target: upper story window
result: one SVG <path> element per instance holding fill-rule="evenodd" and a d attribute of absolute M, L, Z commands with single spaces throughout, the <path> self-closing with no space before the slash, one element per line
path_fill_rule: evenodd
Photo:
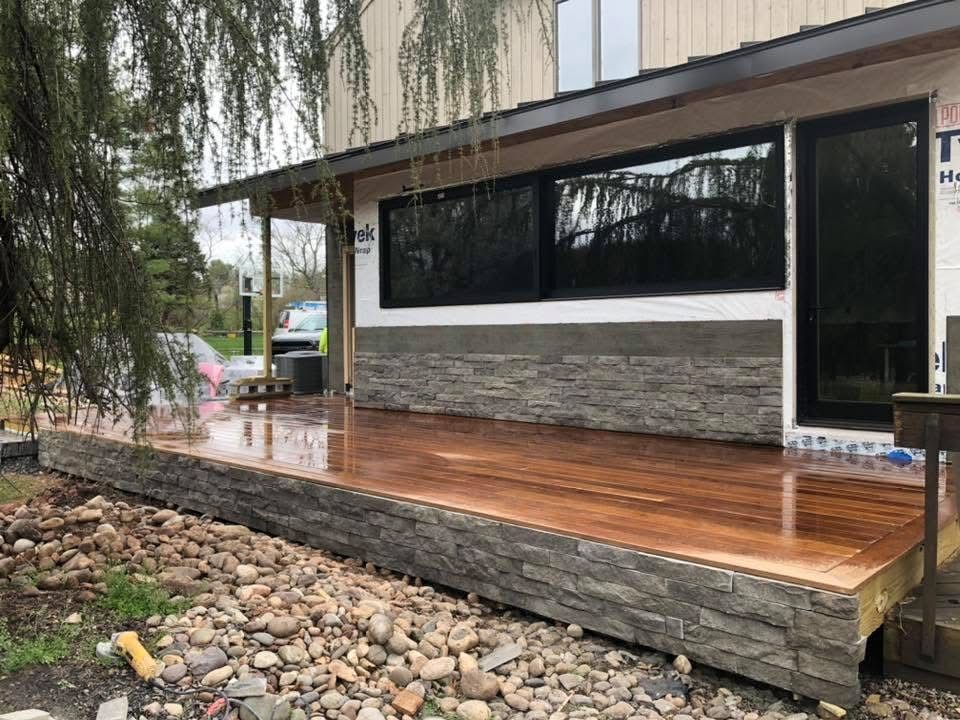
<path fill-rule="evenodd" d="M 636 75 L 640 68 L 640 19 L 639 0 L 558 0 L 556 7 L 557 29 L 557 90 L 562 92 L 588 88 L 599 82 L 618 79 Z"/>

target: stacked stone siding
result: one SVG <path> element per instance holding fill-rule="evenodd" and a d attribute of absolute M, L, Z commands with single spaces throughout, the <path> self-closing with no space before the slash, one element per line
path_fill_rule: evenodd
<path fill-rule="evenodd" d="M 133 492 L 380 565 L 509 604 L 557 620 L 576 623 L 600 633 L 672 653 L 684 653 L 697 661 L 810 696 L 846 705 L 855 702 L 859 694 L 858 665 L 864 654 L 865 640 L 859 636 L 858 597 L 837 594 L 469 515 L 262 473 L 171 453 L 141 451 L 126 443 L 70 433 L 43 432 L 39 459 L 47 466 Z"/>
<path fill-rule="evenodd" d="M 715 358 L 570 355 L 555 358 L 529 355 L 360 353 L 356 355 L 355 403 L 364 407 L 471 416 L 602 429 L 770 444 L 782 442 L 782 397 L 781 360 L 765 358 Z"/>
<path fill-rule="evenodd" d="M 732 323 L 613 323 L 584 332 L 580 326 L 531 326 L 528 337 L 521 326 L 509 326 L 504 332 L 479 332 L 469 328 L 359 328 L 355 367 L 355 401 L 358 406 L 501 419 L 700 438 L 770 444 L 782 444 L 782 364 L 780 324 Z M 403 336 L 414 331 L 419 343 L 403 342 Z M 724 326 L 725 335 L 704 326 Z"/>

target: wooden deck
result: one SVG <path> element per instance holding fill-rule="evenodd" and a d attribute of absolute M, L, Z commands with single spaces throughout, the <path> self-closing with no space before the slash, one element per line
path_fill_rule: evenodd
<path fill-rule="evenodd" d="M 195 435 L 185 436 L 169 418 L 156 417 L 150 439 L 154 447 L 242 467 L 442 508 L 846 594 L 860 594 L 872 601 L 889 581 L 904 584 L 899 596 L 915 584 L 913 563 L 922 535 L 922 466 L 898 467 L 881 458 L 833 457 L 820 453 L 794 453 L 780 449 L 479 419 L 357 409 L 342 400 L 313 397 L 240 404 L 209 403 L 201 408 L 201 423 Z M 939 507 L 945 553 L 957 547 L 954 496 L 943 480 Z M 124 437 L 121 428 L 99 429 L 103 436 Z M 894 570 L 903 577 L 891 579 L 883 575 Z"/>

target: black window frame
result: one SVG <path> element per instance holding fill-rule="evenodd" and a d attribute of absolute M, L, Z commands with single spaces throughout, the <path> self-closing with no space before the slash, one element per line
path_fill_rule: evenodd
<path fill-rule="evenodd" d="M 549 208 L 547 212 L 550 218 L 550 242 L 541 248 L 542 269 L 545 279 L 546 298 L 556 299 L 637 296 L 661 296 L 726 292 L 780 290 L 784 289 L 786 276 L 784 126 L 778 125 L 764 128 L 665 146 L 659 148 L 581 163 L 543 175 L 548 186 L 540 190 Z M 558 180 L 627 167 L 648 164 L 752 145 L 773 143 L 777 166 L 780 170 L 780 180 L 777 184 L 777 202 L 780 209 L 772 251 L 778 253 L 783 259 L 776 274 L 760 281 L 718 281 L 668 283 L 656 284 L 650 283 L 602 288 L 557 289 L 553 277 L 555 242 L 556 199 L 553 184 Z"/>
<path fill-rule="evenodd" d="M 704 294 L 711 293 L 777 291 L 786 288 L 786 174 L 784 144 L 785 125 L 778 124 L 688 141 L 522 174 L 462 185 L 406 193 L 381 200 L 379 204 L 379 271 L 381 308 L 432 307 L 505 303 Z M 655 162 L 762 143 L 773 143 L 780 175 L 777 185 L 778 219 L 773 251 L 783 258 L 774 275 L 761 281 L 727 281 L 636 285 L 600 289 L 596 288 L 556 290 L 553 277 L 556 209 L 554 182 L 584 174 Z M 438 299 L 397 300 L 390 296 L 390 239 L 389 212 L 399 207 L 408 207 L 415 202 L 424 204 L 503 189 L 513 189 L 529 186 L 533 198 L 534 262 L 531 292 L 493 292 L 476 295 L 454 296 Z"/>
<path fill-rule="evenodd" d="M 474 183 L 407 193 L 379 201 L 380 236 L 379 241 L 380 302 L 381 308 L 422 307 L 487 304 L 536 301 L 540 299 L 540 277 L 542 240 L 540 186 L 538 178 L 535 174 L 525 174 Z M 532 197 L 533 245 L 532 282 L 530 290 L 503 292 L 467 293 L 435 299 L 425 298 L 397 300 L 391 297 L 389 212 L 399 208 L 407 208 L 414 204 L 426 205 L 431 203 L 457 199 L 500 190 L 513 190 L 522 188 L 530 188 Z"/>

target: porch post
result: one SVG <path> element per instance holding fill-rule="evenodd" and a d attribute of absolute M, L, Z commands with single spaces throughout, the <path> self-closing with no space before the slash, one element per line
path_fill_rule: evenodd
<path fill-rule="evenodd" d="M 268 213 L 262 217 L 261 226 L 262 255 L 263 265 L 263 318 L 262 322 L 263 344 L 263 377 L 272 379 L 272 349 L 271 345 L 272 331 L 272 260 L 271 217 Z"/>

